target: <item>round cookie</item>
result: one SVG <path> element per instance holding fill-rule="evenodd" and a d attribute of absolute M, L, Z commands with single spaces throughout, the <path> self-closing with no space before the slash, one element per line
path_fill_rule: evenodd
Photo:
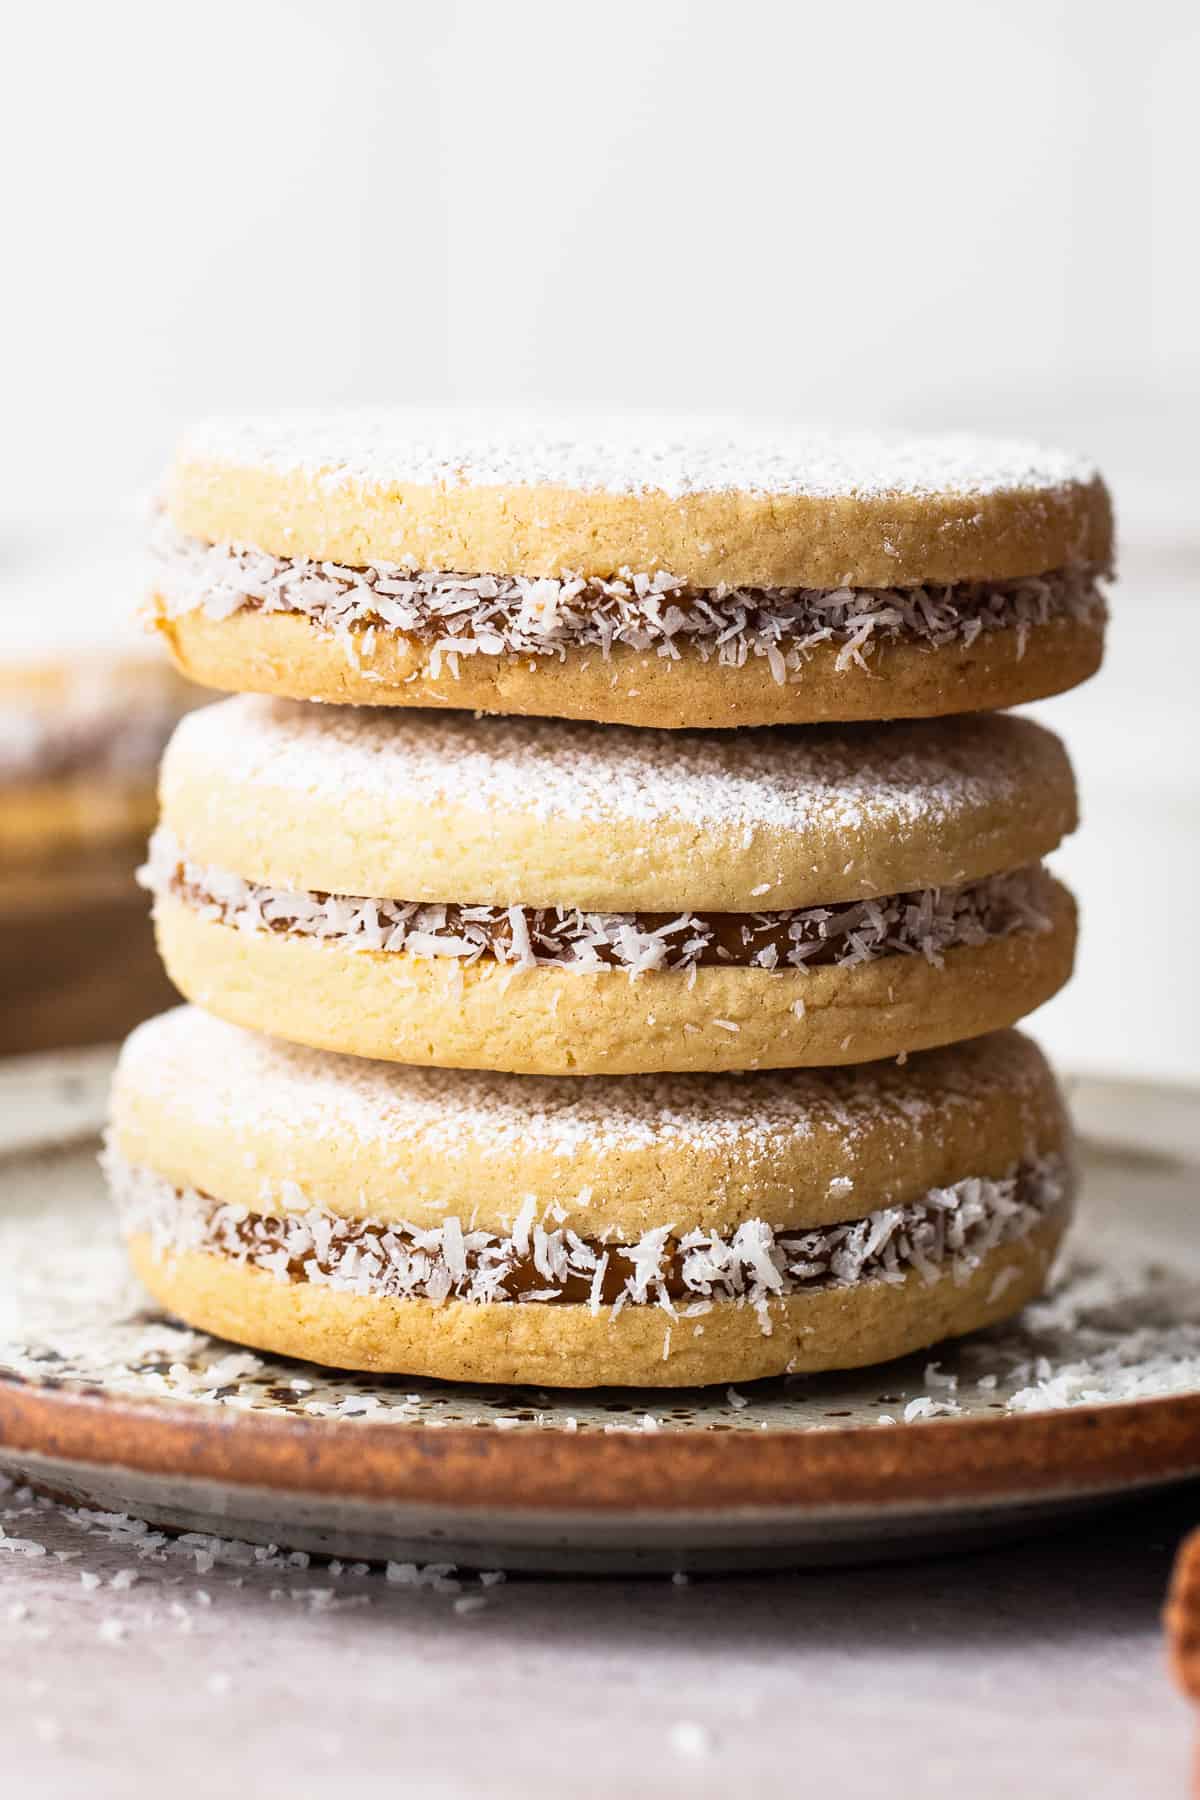
<path fill-rule="evenodd" d="M 124 1048 L 116 1079 L 107 1167 L 135 1267 L 157 1298 L 190 1324 L 259 1348 L 345 1367 L 459 1379 L 579 1386 L 721 1383 L 883 1361 L 1008 1316 L 1039 1292 L 1070 1213 L 1070 1131 L 1052 1075 L 1034 1044 L 1012 1031 L 894 1063 L 841 1071 L 576 1082 L 407 1068 L 350 1060 L 285 1045 L 184 1008 L 139 1027 Z"/>
<path fill-rule="evenodd" d="M 177 997 L 157 958 L 145 900 L 134 880 L 156 812 L 155 776 L 162 746 L 183 709 L 195 696 L 154 647 L 128 652 L 74 646 L 56 662 L 0 655 L 0 988 L 0 1056 L 110 1041 Z"/>
<path fill-rule="evenodd" d="M 22 908 L 118 894 L 128 896 L 139 850 L 154 822 L 156 767 L 167 737 L 180 715 L 203 696 L 178 676 L 156 643 L 139 630 L 132 616 L 137 602 L 136 578 L 101 535 L 94 560 L 85 560 L 79 547 L 34 546 L 24 567 L 18 560 L 12 591 L 0 616 L 0 908 Z"/>
<path fill-rule="evenodd" d="M 670 735 L 556 722 L 320 708 L 244 696 L 183 720 L 163 758 L 162 822 L 146 873 L 167 971 L 186 996 L 232 1021 L 322 1048 L 412 1063 L 565 1075 L 857 1063 L 974 1036 L 1014 1022 L 1051 995 L 1069 975 L 1074 947 L 1074 903 L 1039 864 L 1076 822 L 1074 780 L 1059 740 L 1028 721 L 996 716 L 819 731 Z"/>
<path fill-rule="evenodd" d="M 165 658 L 149 648 L 131 653 L 76 648 L 55 662 L 0 657 L 0 987 L 0 1056 L 111 1040 L 176 997 L 156 955 L 146 902 L 134 880 L 156 812 L 155 777 L 162 746 L 191 695 Z"/>
<path fill-rule="evenodd" d="M 0 1056 L 111 1040 L 176 997 L 156 956 L 145 900 L 134 880 L 156 812 L 156 772 L 163 745 L 180 714 L 204 695 L 181 679 L 160 647 L 136 626 L 137 577 L 101 529 L 85 550 L 69 540 L 14 542 L 0 624 L 0 963 Z"/>
<path fill-rule="evenodd" d="M 148 650 L 139 654 L 93 654 L 64 664 L 0 663 L 0 864 L 4 869 L 0 900 L 110 890 L 115 884 L 128 893 L 138 847 L 154 825 L 157 764 L 171 729 L 195 697 L 165 660 Z"/>
<path fill-rule="evenodd" d="M 455 708 L 676 728 L 932 716 L 1010 706 L 1066 689 L 1094 672 L 1103 651 L 1104 605 L 1098 584 L 1113 559 L 1109 496 L 1093 467 L 1063 453 L 989 440 L 762 433 L 638 421 L 562 427 L 407 413 L 212 421 L 180 445 L 156 539 L 155 614 L 181 669 L 208 686 L 346 703 Z"/>

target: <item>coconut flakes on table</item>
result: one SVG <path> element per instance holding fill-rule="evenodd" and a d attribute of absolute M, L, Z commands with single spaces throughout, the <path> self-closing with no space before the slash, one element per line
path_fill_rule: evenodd
<path fill-rule="evenodd" d="M 917 1397 L 907 1403 L 903 1411 L 904 1423 L 911 1423 L 918 1420 L 959 1414 L 962 1410 L 958 1402 L 948 1399 L 940 1400 L 927 1395 Z"/>
<path fill-rule="evenodd" d="M 712 1753 L 713 1743 L 711 1734 L 706 1727 L 693 1721 L 680 1721 L 671 1727 L 671 1741 L 673 1749 L 682 1756 L 692 1759 L 705 1759 Z"/>
<path fill-rule="evenodd" d="M 486 1609 L 489 1603 L 484 1595 L 464 1595 L 455 1599 L 453 1603 L 453 1610 L 456 1615 L 465 1616 L 476 1614 Z"/>
<path fill-rule="evenodd" d="M 413 1588 L 429 1588 L 441 1593 L 454 1594 L 461 1592 L 462 1583 L 457 1578 L 457 1568 L 455 1564 L 446 1562 L 421 1565 L 415 1562 L 388 1561 L 385 1566 L 385 1579 L 389 1584 Z"/>
<path fill-rule="evenodd" d="M 1019 1413 L 1053 1410 L 1077 1406 L 1159 1398 L 1200 1389 L 1200 1323 L 1160 1328 L 1147 1327 L 1059 1364 L 1046 1359 L 1035 1371 L 1035 1380 L 1012 1394 L 1006 1402 L 1010 1411 Z"/>

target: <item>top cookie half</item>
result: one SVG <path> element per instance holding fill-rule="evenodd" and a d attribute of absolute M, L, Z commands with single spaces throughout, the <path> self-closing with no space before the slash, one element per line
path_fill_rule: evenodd
<path fill-rule="evenodd" d="M 1113 560 L 1109 495 L 1093 467 L 1064 453 L 987 439 L 747 434 L 630 422 L 570 428 L 396 412 L 210 422 L 180 445 L 155 540 L 156 615 L 182 669 L 211 687 L 361 704 L 440 706 L 666 727 L 707 727 L 928 716 L 1010 706 L 1066 689 L 1094 672 L 1103 651 L 1104 605 L 1099 584 Z"/>

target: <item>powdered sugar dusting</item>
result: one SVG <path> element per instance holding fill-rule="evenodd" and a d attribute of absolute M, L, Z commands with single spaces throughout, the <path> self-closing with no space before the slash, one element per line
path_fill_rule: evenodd
<path fill-rule="evenodd" d="M 561 420 L 396 410 L 347 413 L 298 412 L 270 417 L 213 419 L 195 426 L 180 447 L 181 462 L 200 460 L 307 476 L 325 486 L 409 484 L 451 488 L 468 484 L 503 488 L 544 484 L 621 494 L 657 491 L 670 496 L 736 491 L 777 495 L 842 496 L 986 496 L 1014 489 L 1052 491 L 1094 479 L 1095 467 L 1074 454 L 1020 442 L 957 434 L 926 436 L 820 432 L 793 428 L 752 430 L 741 424 L 642 418 Z"/>
<path fill-rule="evenodd" d="M 1065 769 L 1065 754 L 1054 736 L 1029 721 L 996 715 L 862 727 L 750 730 L 729 734 L 664 732 L 540 719 L 479 718 L 421 711 L 329 707 L 243 694 L 185 718 L 167 752 L 167 784 L 176 761 L 272 794 L 359 795 L 439 809 L 446 805 L 485 811 L 502 808 L 535 820 L 608 820 L 644 824 L 685 821 L 715 829 L 806 833 L 862 828 L 882 833 L 934 829 L 999 805 L 1026 809 L 1045 782 L 1049 756 Z"/>
<path fill-rule="evenodd" d="M 445 1173 L 480 1156 L 509 1159 L 525 1150 L 547 1151 L 567 1164 L 584 1152 L 595 1158 L 652 1148 L 714 1152 L 754 1167 L 770 1167 L 820 1131 L 836 1131 L 852 1173 L 862 1147 L 882 1126 L 912 1142 L 938 1122 L 980 1115 L 1002 1095 L 1015 1096 L 1027 1116 L 1031 1152 L 1035 1148 L 1034 1121 L 1050 1080 L 1044 1060 L 1032 1041 L 1011 1030 L 949 1049 L 913 1054 L 902 1068 L 890 1062 L 839 1069 L 703 1075 L 595 1076 L 586 1081 L 378 1063 L 289 1045 L 223 1022 L 195 1008 L 181 1007 L 135 1029 L 122 1050 L 116 1091 L 157 1095 L 174 1112 L 249 1148 L 266 1133 L 284 1143 L 311 1137 L 328 1142 L 412 1147 L 413 1176 L 403 1175 L 406 1159 L 388 1159 L 398 1178 L 420 1189 L 420 1160 L 437 1156 Z"/>

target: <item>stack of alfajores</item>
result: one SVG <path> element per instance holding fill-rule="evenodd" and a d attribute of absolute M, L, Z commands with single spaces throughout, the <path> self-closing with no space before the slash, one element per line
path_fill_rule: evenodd
<path fill-rule="evenodd" d="M 220 423 L 195 432 L 178 453 L 155 546 L 157 620 L 185 674 L 239 696 L 184 719 L 167 752 L 148 872 L 166 968 L 193 1005 L 139 1028 L 119 1065 L 108 1164 L 135 1267 L 158 1298 L 188 1322 L 250 1345 L 343 1367 L 548 1385 L 717 1383 L 878 1362 L 1007 1317 L 1040 1291 L 1070 1214 L 1070 1129 L 1053 1076 L 1035 1045 L 1009 1028 L 1061 987 L 1073 965 L 1075 907 L 1042 863 L 1077 822 L 1073 774 L 1057 738 L 1000 710 L 1071 687 L 1099 665 L 1112 538 L 1108 495 L 1094 470 L 1058 453 L 977 441 L 775 438 L 629 428 L 577 432 L 383 415 Z"/>

